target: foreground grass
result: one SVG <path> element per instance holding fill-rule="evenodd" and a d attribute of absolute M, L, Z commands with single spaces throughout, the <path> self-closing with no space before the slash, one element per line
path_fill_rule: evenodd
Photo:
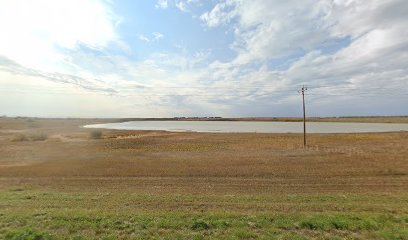
<path fill-rule="evenodd" d="M 0 191 L 0 239 L 7 239 L 346 239 L 408 239 L 408 215 L 408 194 L 373 194 L 369 195 L 347 194 L 284 195 L 280 196 L 250 195 L 196 195 L 131 193 L 127 192 L 65 192 L 32 188 L 16 187 Z"/>

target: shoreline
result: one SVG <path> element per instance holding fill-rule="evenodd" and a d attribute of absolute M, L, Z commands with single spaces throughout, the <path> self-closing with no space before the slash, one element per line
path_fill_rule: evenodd
<path fill-rule="evenodd" d="M 97 124 L 91 124 L 82 126 L 82 128 L 91 129 L 121 130 L 146 131 L 188 132 L 201 133 L 255 133 L 278 134 L 298 134 L 303 133 L 303 128 L 301 128 L 300 122 L 280 122 L 274 121 L 266 122 L 244 121 L 163 121 L 129 121 L 127 122 L 116 122 Z M 338 134 L 342 133 L 346 134 L 363 133 L 398 132 L 408 132 L 408 123 L 365 123 L 361 122 L 357 123 L 351 122 L 307 122 L 307 132 L 310 134 Z"/>
<path fill-rule="evenodd" d="M 226 121 L 251 122 L 302 122 L 304 118 L 298 117 L 242 117 L 238 118 L 220 117 L 189 117 L 155 118 L 89 118 L 63 117 L 59 118 L 37 117 L 28 117 L 22 116 L 12 117 L 8 117 L 2 116 L 0 119 L 4 119 L 47 120 L 81 120 L 88 121 L 92 120 L 96 121 L 100 121 L 104 123 L 111 122 L 145 121 L 209 121 L 222 122 Z M 343 117 L 310 117 L 306 118 L 306 122 L 334 122 L 367 123 L 408 123 L 408 116 L 347 116 Z"/>

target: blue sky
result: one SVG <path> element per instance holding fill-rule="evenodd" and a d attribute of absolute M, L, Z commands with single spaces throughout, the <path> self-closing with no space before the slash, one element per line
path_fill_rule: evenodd
<path fill-rule="evenodd" d="M 154 1 L 42 0 L 31 1 L 15 0 L 1 0 L 0 5 L 0 27 L 5 37 L 0 38 L 0 114 L 14 116 L 71 117 L 149 117 L 204 116 L 242 117 L 251 116 L 301 116 L 301 100 L 296 90 L 303 85 L 309 86 L 307 97 L 309 114 L 313 116 L 375 115 L 408 115 L 408 95 L 405 90 L 408 85 L 408 17 L 408 2 L 403 0 L 374 1 L 350 0 L 346 1 L 316 0 L 295 1 L 263 0 L 244 1 L 240 0 L 164 0 Z"/>
<path fill-rule="evenodd" d="M 175 5 L 180 2 L 168 2 L 166 7 L 160 7 L 157 3 L 150 1 L 121 1 L 119 5 L 118 2 L 110 4 L 113 10 L 120 16 L 121 22 L 118 27 L 118 33 L 126 42 L 131 50 L 126 54 L 129 59 L 136 61 L 142 61 L 148 58 L 153 54 L 158 53 L 190 55 L 203 54 L 208 54 L 205 65 L 215 60 L 226 61 L 230 60 L 235 56 L 234 51 L 230 50 L 230 45 L 234 38 L 233 31 L 226 26 L 222 26 L 218 28 L 213 28 L 207 27 L 200 18 L 200 13 L 211 10 L 214 6 L 216 2 L 208 1 L 203 1 L 203 3 L 189 4 L 186 0 L 184 11 Z"/>

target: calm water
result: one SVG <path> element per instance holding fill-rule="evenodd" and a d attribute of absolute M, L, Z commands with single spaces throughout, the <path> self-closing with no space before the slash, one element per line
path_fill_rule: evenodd
<path fill-rule="evenodd" d="M 271 133 L 299 133 L 303 132 L 303 122 L 251 122 L 229 121 L 132 121 L 130 122 L 114 123 L 87 125 L 83 127 L 90 128 L 99 128 L 125 130 L 156 130 L 175 131 L 210 132 L 248 132 Z M 308 133 L 342 133 L 365 132 L 379 132 L 402 131 L 408 131 L 408 124 L 392 124 L 370 123 L 346 123 L 324 122 L 310 122 L 306 124 Z"/>

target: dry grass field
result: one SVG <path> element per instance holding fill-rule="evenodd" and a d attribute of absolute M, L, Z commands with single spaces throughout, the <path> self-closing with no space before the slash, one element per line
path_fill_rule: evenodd
<path fill-rule="evenodd" d="M 408 132 L 351 134 L 314 134 L 309 136 L 309 147 L 302 148 L 302 134 L 208 133 L 176 133 L 156 131 L 135 131 L 95 130 L 80 128 L 85 124 L 109 122 L 113 120 L 89 119 L 52 119 L 0 118 L 0 239 L 408 239 Z"/>

